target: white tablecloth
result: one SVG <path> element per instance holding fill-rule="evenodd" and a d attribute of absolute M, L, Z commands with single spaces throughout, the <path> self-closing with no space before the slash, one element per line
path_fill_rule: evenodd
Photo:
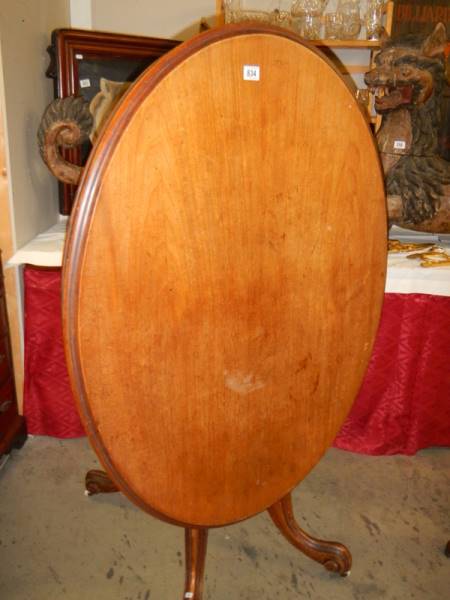
<path fill-rule="evenodd" d="M 24 264 L 31 264 L 36 266 L 51 267 L 57 267 L 62 265 L 62 258 L 67 225 L 67 218 L 59 222 L 44 232 L 38 235 L 28 243 L 17 251 L 8 261 L 7 266 L 14 266 Z"/>
<path fill-rule="evenodd" d="M 450 267 L 439 267 L 427 268 L 421 267 L 419 261 L 407 259 L 405 254 L 391 254 L 388 258 L 388 266 L 385 292 L 390 293 L 423 293 L 433 295 L 450 296 Z M 40 234 L 16 252 L 8 262 L 8 265 L 30 264 L 38 266 L 59 267 L 62 263 L 62 257 L 67 223 L 67 219 L 58 223 L 46 231 Z M 389 237 L 407 241 L 424 241 L 441 245 L 450 253 L 450 236 L 438 236 L 431 234 L 419 234 L 394 227 Z"/>

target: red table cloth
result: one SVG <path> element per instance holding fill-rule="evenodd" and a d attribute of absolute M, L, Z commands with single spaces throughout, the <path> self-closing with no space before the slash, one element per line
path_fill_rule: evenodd
<path fill-rule="evenodd" d="M 406 294 L 388 293 L 385 298 L 380 325 L 371 360 L 359 394 L 348 417 L 335 441 L 335 446 L 350 451 L 373 455 L 390 454 L 413 454 L 420 449 L 431 446 L 450 446 L 450 297 L 421 294 Z M 24 411 L 29 433 L 64 438 L 78 437 L 84 434 L 71 393 L 63 350 L 60 295 L 61 287 L 61 269 L 45 269 L 27 266 L 24 270 L 25 294 L 25 360 Z"/>
<path fill-rule="evenodd" d="M 386 294 L 379 328 L 371 359 L 362 386 L 349 415 L 335 441 L 335 447 L 367 454 L 413 454 L 423 448 L 433 446 L 450 446 L 450 297 L 421 294 L 396 294 Z"/>
<path fill-rule="evenodd" d="M 60 438 L 80 437 L 85 434 L 79 418 L 70 386 L 66 364 L 62 336 L 61 301 L 61 268 L 44 268 L 25 266 L 24 271 L 25 337 L 24 360 L 24 405 L 23 410 L 29 434 L 52 436 Z"/>

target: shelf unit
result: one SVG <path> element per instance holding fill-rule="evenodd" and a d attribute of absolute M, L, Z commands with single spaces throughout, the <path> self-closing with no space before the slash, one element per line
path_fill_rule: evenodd
<path fill-rule="evenodd" d="M 334 39 L 330 40 L 322 39 L 320 40 L 314 40 L 313 43 L 318 46 L 325 46 L 329 48 L 346 48 L 351 49 L 360 48 L 364 49 L 369 48 L 375 49 L 380 47 L 380 41 L 376 40 L 367 40 L 363 39 L 349 40 L 338 40 Z M 394 0 L 388 0 L 385 5 L 384 10 L 385 17 L 384 18 L 385 23 L 384 26 L 388 34 L 391 33 L 394 8 Z M 216 0 L 216 26 L 224 25 L 225 20 L 225 15 L 224 11 L 223 0 Z"/>
<path fill-rule="evenodd" d="M 380 47 L 381 43 L 379 40 L 340 40 L 332 39 L 328 40 L 324 39 L 317 40 L 313 40 L 312 43 L 319 47 L 323 46 L 331 49 L 335 48 L 342 49 L 376 49 Z"/>

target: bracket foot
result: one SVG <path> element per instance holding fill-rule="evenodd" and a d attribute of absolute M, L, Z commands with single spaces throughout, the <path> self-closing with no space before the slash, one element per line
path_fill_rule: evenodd
<path fill-rule="evenodd" d="M 89 496 L 102 493 L 112 493 L 120 491 L 117 487 L 105 472 L 100 470 L 90 470 L 86 475 L 85 480 L 85 484 L 86 494 Z"/>

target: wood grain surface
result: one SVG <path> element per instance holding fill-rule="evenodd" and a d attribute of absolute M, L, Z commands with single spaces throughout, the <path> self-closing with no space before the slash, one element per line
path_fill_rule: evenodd
<path fill-rule="evenodd" d="M 90 439 L 112 480 L 142 509 L 177 524 L 214 527 L 244 519 L 274 504 L 301 481 L 328 448 L 353 403 L 370 356 L 383 297 L 386 257 L 386 221 L 383 183 L 374 142 L 353 94 L 324 57 L 288 31 L 239 24 L 208 32 L 174 50 L 146 72 L 123 99 L 90 158 L 79 193 L 65 258 L 64 279 L 64 315 L 66 347 L 73 386 Z M 260 81 L 243 80 L 244 65 L 259 65 Z"/>

